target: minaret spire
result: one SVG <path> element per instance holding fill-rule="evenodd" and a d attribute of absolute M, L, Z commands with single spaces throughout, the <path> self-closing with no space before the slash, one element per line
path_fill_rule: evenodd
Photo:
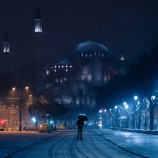
<path fill-rule="evenodd" d="M 34 32 L 37 33 L 43 33 L 42 22 L 42 18 L 39 4 L 38 3 L 35 17 L 34 23 L 35 22 Z"/>
<path fill-rule="evenodd" d="M 4 40 L 3 45 L 3 53 L 10 53 L 10 45 L 8 32 L 9 31 L 5 30 Z"/>
<path fill-rule="evenodd" d="M 125 60 L 124 51 L 124 47 L 122 45 L 121 55 L 120 56 L 120 60 L 123 61 Z"/>

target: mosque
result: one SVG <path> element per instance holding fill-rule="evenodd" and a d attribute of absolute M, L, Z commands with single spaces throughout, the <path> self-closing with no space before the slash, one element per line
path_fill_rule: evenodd
<path fill-rule="evenodd" d="M 34 53 L 32 57 L 33 61 L 42 64 L 41 72 L 37 74 L 40 81 L 42 77 L 42 82 L 37 82 L 37 86 L 40 90 L 44 89 L 44 93 L 49 100 L 54 100 L 60 103 L 65 105 L 67 107 L 73 107 L 77 108 L 84 107 L 92 109 L 97 106 L 95 90 L 95 86 L 102 86 L 108 83 L 115 75 L 120 74 L 125 74 L 126 70 L 126 61 L 124 56 L 122 53 L 119 59 L 116 58 L 115 54 L 109 51 L 107 47 L 102 44 L 95 41 L 84 41 L 76 46 L 75 51 L 74 51 L 56 63 L 53 63 L 48 65 L 44 60 L 45 51 L 42 45 L 44 39 L 43 24 L 41 13 L 39 6 L 38 5 L 34 21 L 34 32 L 35 42 L 34 47 L 35 45 Z M 13 58 L 10 46 L 9 36 L 6 32 L 3 44 L 3 51 L 2 55 L 8 58 Z M 0 64 L 3 65 L 5 60 L 2 60 Z"/>
<path fill-rule="evenodd" d="M 97 106 L 95 90 L 95 86 L 102 86 L 106 84 L 117 74 L 125 74 L 126 67 L 126 63 L 123 54 L 118 61 L 115 56 L 115 55 L 110 52 L 104 45 L 99 43 L 90 41 L 86 41 L 78 44 L 74 52 L 68 56 L 62 59 L 63 60 L 49 66 L 45 70 L 45 79 L 46 88 L 51 97 L 55 100 L 61 104 L 63 104 L 67 107 L 73 107 L 78 108 L 82 107 L 86 108 L 91 109 L 95 108 Z"/>

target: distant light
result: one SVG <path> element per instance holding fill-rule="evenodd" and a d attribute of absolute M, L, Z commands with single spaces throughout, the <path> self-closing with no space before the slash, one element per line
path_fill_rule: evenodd
<path fill-rule="evenodd" d="M 66 73 L 68 70 L 69 69 L 66 69 Z"/>
<path fill-rule="evenodd" d="M 126 109 L 130 108 L 129 107 L 126 103 L 125 108 Z"/>
<path fill-rule="evenodd" d="M 26 85 L 25 90 L 29 90 L 29 87 L 27 86 Z"/>
<path fill-rule="evenodd" d="M 77 105 L 81 104 L 80 103 L 79 99 L 77 99 L 76 102 Z"/>
<path fill-rule="evenodd" d="M 50 124 L 53 124 L 55 122 L 52 120 L 50 120 Z"/>
<path fill-rule="evenodd" d="M 134 100 L 138 100 L 138 96 L 134 96 Z"/>
<path fill-rule="evenodd" d="M 125 60 L 124 55 L 121 55 L 120 58 L 121 61 L 124 61 Z"/>
<path fill-rule="evenodd" d="M 116 109 L 119 107 L 115 106 L 115 110 Z"/>
<path fill-rule="evenodd" d="M 98 126 L 101 127 L 102 127 L 102 123 L 99 123 Z"/>
<path fill-rule="evenodd" d="M 151 96 L 151 99 L 154 100 L 157 98 L 155 96 Z"/>
<path fill-rule="evenodd" d="M 99 113 L 102 113 L 102 110 L 99 110 Z"/>
<path fill-rule="evenodd" d="M 36 118 L 34 116 L 32 119 L 33 123 L 35 123 L 36 122 Z"/>
<path fill-rule="evenodd" d="M 15 90 L 17 88 L 13 87 L 12 90 Z"/>

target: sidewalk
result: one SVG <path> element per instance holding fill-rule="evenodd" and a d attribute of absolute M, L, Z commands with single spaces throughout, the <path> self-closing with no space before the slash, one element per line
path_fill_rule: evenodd
<path fill-rule="evenodd" d="M 99 130 L 94 130 L 97 134 L 102 135 L 105 139 L 122 148 L 125 150 L 130 151 L 128 152 L 134 153 L 140 156 L 148 158 L 158 158 L 158 135 L 146 134 L 130 132 L 122 131 L 107 129 L 103 129 Z"/>

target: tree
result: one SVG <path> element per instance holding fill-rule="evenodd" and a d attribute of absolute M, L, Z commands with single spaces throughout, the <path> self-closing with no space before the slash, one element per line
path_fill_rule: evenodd
<path fill-rule="evenodd" d="M 158 49 L 158 43 L 153 46 L 151 51 L 147 53 L 147 52 L 144 53 L 136 60 L 129 66 L 127 73 L 125 76 L 120 76 L 118 75 L 113 78 L 107 85 L 98 88 L 98 94 L 97 99 L 98 97 L 98 103 L 107 107 L 108 106 L 112 106 L 130 97 L 135 95 L 135 92 L 141 98 L 142 98 L 146 97 L 149 102 L 149 106 L 150 120 L 150 130 L 153 130 L 154 126 L 154 110 L 157 104 L 157 102 L 153 101 L 151 97 L 157 90 L 158 83 L 157 85 L 158 78 Z"/>
<path fill-rule="evenodd" d="M 53 101 L 49 103 L 45 100 L 41 99 L 37 100 L 36 99 L 35 103 L 31 104 L 33 105 L 30 105 L 28 109 L 30 114 L 33 116 L 34 116 L 39 119 L 42 118 L 40 119 L 44 120 L 49 117 L 50 118 L 55 119 L 53 120 L 59 119 L 61 115 L 65 113 L 67 111 L 64 106 L 57 103 L 58 102 Z"/>

